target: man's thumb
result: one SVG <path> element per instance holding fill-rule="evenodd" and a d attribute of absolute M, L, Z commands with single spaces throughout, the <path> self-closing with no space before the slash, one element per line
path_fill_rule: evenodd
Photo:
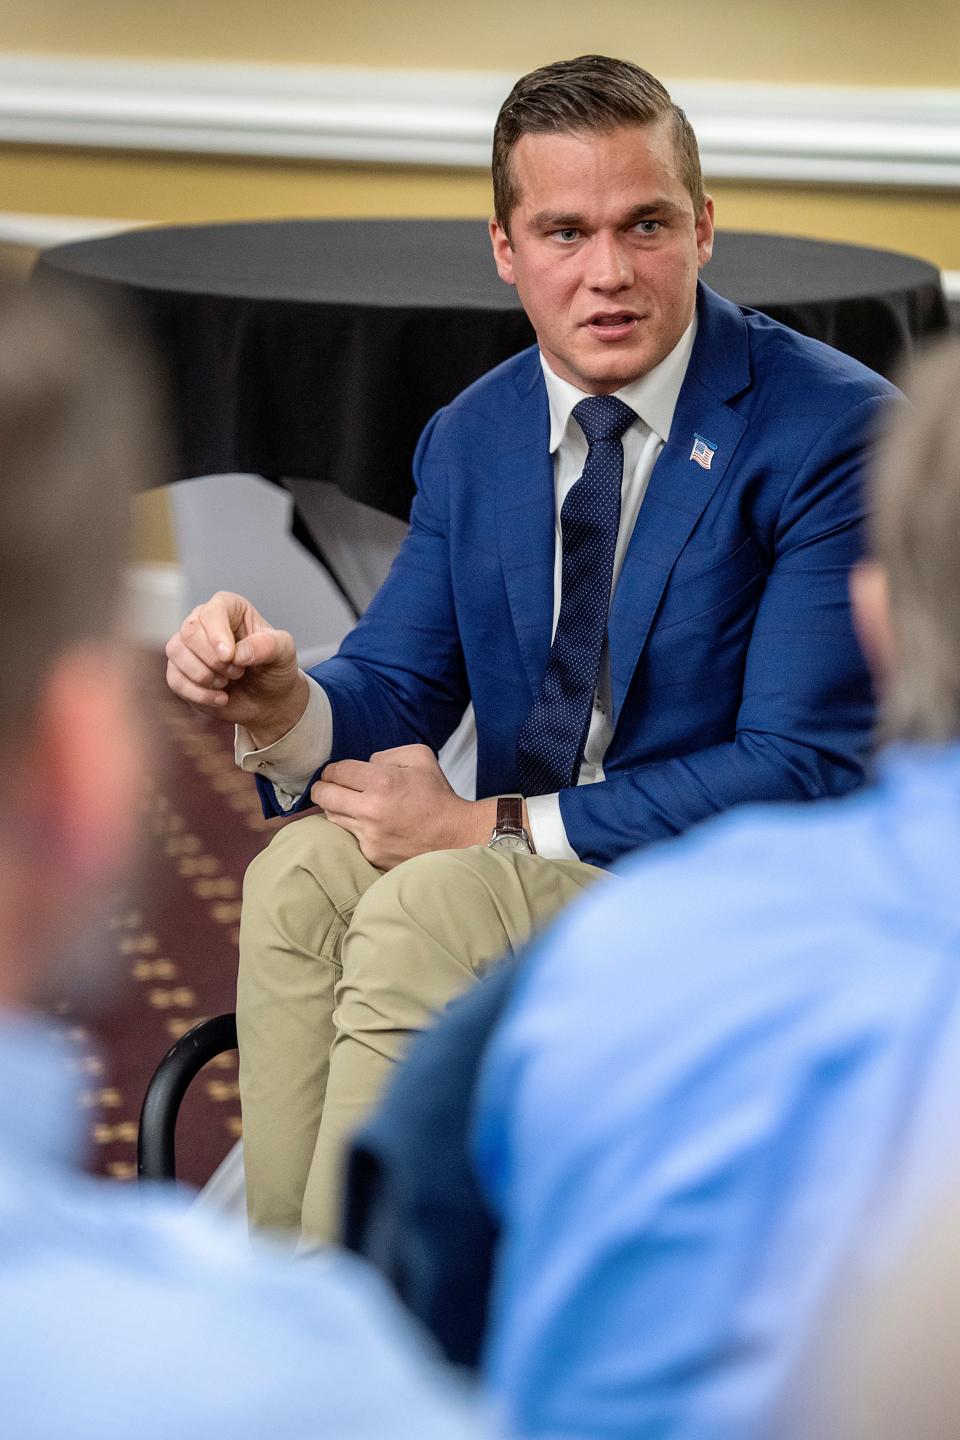
<path fill-rule="evenodd" d="M 269 629 L 255 632 L 241 640 L 237 645 L 235 655 L 235 663 L 248 667 L 260 667 L 278 662 L 290 662 L 294 657 L 294 649 L 292 639 L 288 632 Z"/>

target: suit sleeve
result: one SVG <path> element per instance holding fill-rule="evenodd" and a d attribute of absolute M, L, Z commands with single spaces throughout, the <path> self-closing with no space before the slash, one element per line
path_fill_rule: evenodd
<path fill-rule="evenodd" d="M 367 759 L 372 752 L 418 742 L 439 750 L 459 722 L 470 699 L 454 604 L 450 569 L 447 503 L 443 465 L 427 466 L 426 457 L 441 410 L 428 424 L 420 439 L 413 462 L 417 490 L 411 512 L 410 529 L 383 585 L 336 655 L 307 672 L 318 681 L 330 701 L 333 724 L 332 749 L 322 763 L 346 758 Z M 310 778 L 300 799 L 289 811 L 279 809 L 273 787 L 258 777 L 257 783 L 266 816 L 294 814 L 310 806 L 309 788 L 319 776 L 319 768 Z"/>
<path fill-rule="evenodd" d="M 803 799 L 844 793 L 862 781 L 873 717 L 870 680 L 852 628 L 848 591 L 848 573 L 863 553 L 862 472 L 880 407 L 890 400 L 873 396 L 846 413 L 807 453 L 783 502 L 775 532 L 772 566 L 758 607 L 748 648 L 735 735 L 730 741 L 609 776 L 603 783 L 561 791 L 560 809 L 569 840 L 581 860 L 603 866 L 631 850 L 678 833 L 711 814 L 745 802 Z"/>

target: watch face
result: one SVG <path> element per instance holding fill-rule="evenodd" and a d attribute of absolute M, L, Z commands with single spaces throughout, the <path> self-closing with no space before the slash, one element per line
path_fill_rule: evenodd
<path fill-rule="evenodd" d="M 505 833 L 497 836 L 490 841 L 489 848 L 497 850 L 508 851 L 528 854 L 532 853 L 529 845 L 522 835 Z"/>

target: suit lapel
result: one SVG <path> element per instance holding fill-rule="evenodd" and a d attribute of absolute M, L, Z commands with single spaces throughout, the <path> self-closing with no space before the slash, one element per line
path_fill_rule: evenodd
<path fill-rule="evenodd" d="M 608 623 L 614 726 L 617 721 L 670 572 L 712 495 L 722 483 L 747 422 L 724 403 L 751 384 L 747 332 L 740 310 L 701 284 L 698 288 L 698 332 L 687 373 L 679 396 L 669 438 L 656 462 L 624 561 Z M 515 631 L 533 697 L 538 693 L 549 654 L 552 625 L 555 540 L 555 493 L 552 458 L 549 453 L 549 407 L 537 350 L 532 350 L 526 363 L 518 370 L 503 418 L 502 438 L 496 461 L 496 494 L 498 539 L 505 584 Z M 708 471 L 703 469 L 689 456 L 697 434 L 716 448 Z"/>
<path fill-rule="evenodd" d="M 698 300 L 698 332 L 688 371 L 678 399 L 668 439 L 656 463 L 631 538 L 609 616 L 608 631 L 614 727 L 617 722 L 670 572 L 712 495 L 722 483 L 747 422 L 723 402 L 745 388 L 750 380 L 746 331 L 740 311 L 701 285 Z M 707 440 L 714 453 L 707 471 L 689 457 L 697 435 Z"/>
<path fill-rule="evenodd" d="M 552 628 L 555 537 L 555 495 L 552 458 L 549 452 L 549 407 L 537 351 L 532 352 L 529 363 L 516 376 L 516 405 L 512 414 L 504 414 L 502 441 L 496 464 L 496 495 L 498 538 L 503 574 L 516 635 L 533 697 L 538 693 L 548 658 Z"/>

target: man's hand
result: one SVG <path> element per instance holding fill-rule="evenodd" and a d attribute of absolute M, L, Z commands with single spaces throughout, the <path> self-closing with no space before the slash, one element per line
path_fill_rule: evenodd
<path fill-rule="evenodd" d="M 274 629 L 244 597 L 229 592 L 218 592 L 207 602 L 195 608 L 167 644 L 167 681 L 172 691 L 202 713 L 247 727 L 257 748 L 262 748 L 285 735 L 304 713 L 309 687 L 298 666 L 294 642 L 289 632 Z"/>
<path fill-rule="evenodd" d="M 486 843 L 493 829 L 497 800 L 467 801 L 456 795 L 443 774 L 433 752 L 426 745 L 414 744 L 375 753 L 368 762 L 345 760 L 329 764 L 311 790 L 311 798 L 324 810 L 329 820 L 354 834 L 366 859 L 381 870 L 388 870 L 417 854 Z"/>

